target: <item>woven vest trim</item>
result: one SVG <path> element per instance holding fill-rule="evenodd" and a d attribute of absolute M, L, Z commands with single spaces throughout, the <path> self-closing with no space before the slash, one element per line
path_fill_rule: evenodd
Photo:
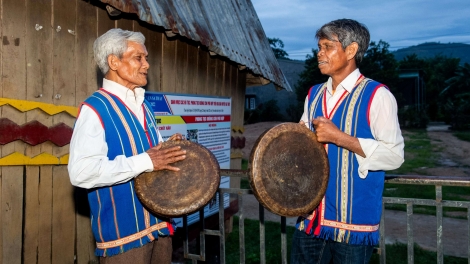
<path fill-rule="evenodd" d="M 154 240 L 159 236 L 167 236 L 172 234 L 175 226 L 154 216 L 145 209 L 134 192 L 134 180 L 108 187 L 97 188 L 89 190 L 88 196 L 91 212 L 92 231 L 97 242 L 97 248 L 95 252 L 96 256 L 110 256 L 125 252 L 133 248 L 140 247 Z M 132 113 L 118 97 L 100 88 L 83 103 L 91 107 L 98 115 L 105 131 L 105 136 L 108 147 L 108 159 L 113 160 L 117 155 L 133 156 L 144 152 L 152 146 L 156 146 L 158 142 L 157 128 L 150 104 L 145 99 L 143 106 L 146 123 L 145 129 L 138 120 L 134 113 Z"/>
<path fill-rule="evenodd" d="M 381 171 L 369 171 L 366 179 L 361 179 L 358 174 L 358 163 L 354 153 L 333 144 L 326 144 L 330 166 L 330 174 L 327 190 L 321 206 L 322 210 L 320 219 L 321 227 L 318 237 L 351 244 L 370 245 L 378 245 L 379 237 L 379 226 L 382 207 L 382 195 L 385 173 Z M 370 79 L 364 78 L 351 92 L 342 98 L 334 112 L 330 114 L 330 119 L 340 130 L 352 136 L 360 138 L 373 138 L 368 121 L 368 108 L 376 90 L 383 85 Z M 326 116 L 326 109 L 322 103 L 326 90 L 326 83 L 311 87 L 308 106 L 309 114 L 309 123 L 318 116 Z M 300 217 L 296 226 L 299 230 L 305 230 L 312 219 L 311 217 Z M 312 125 L 310 130 L 314 131 Z"/>

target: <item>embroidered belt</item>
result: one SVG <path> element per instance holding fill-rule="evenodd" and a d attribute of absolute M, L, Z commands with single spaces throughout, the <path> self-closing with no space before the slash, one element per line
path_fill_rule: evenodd
<path fill-rule="evenodd" d="M 326 226 L 353 231 L 364 232 L 373 232 L 378 230 L 379 228 L 379 224 L 375 225 L 362 225 L 350 224 L 334 221 L 323 219 L 321 223 L 321 225 Z M 312 220 L 314 218 L 313 215 L 309 215 L 311 216 L 307 217 L 308 220 Z"/>
<path fill-rule="evenodd" d="M 159 230 L 163 228 L 167 228 L 167 222 L 162 222 L 157 224 L 150 227 L 149 228 L 134 234 L 117 240 L 106 242 L 100 243 L 96 243 L 98 249 L 105 249 L 119 246 L 132 242 L 145 236 L 157 230 Z"/>

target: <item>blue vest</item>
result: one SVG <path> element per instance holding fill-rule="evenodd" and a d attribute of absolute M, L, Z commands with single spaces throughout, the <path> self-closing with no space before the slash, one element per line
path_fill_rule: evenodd
<path fill-rule="evenodd" d="M 351 244 L 366 245 L 376 245 L 379 241 L 379 226 L 382 210 L 382 195 L 384 184 L 385 171 L 369 171 L 365 179 L 360 178 L 358 172 L 359 165 L 354 153 L 333 144 L 326 144 L 330 168 L 329 180 L 325 196 L 314 215 L 307 218 L 300 217 L 296 226 L 300 230 L 312 234 L 315 228 L 308 228 L 314 225 L 320 229 L 316 236 L 322 238 Z M 330 113 L 330 120 L 342 131 L 354 137 L 361 138 L 373 138 L 369 123 L 369 110 L 372 99 L 377 89 L 385 86 L 368 78 L 363 78 L 350 94 L 346 93 L 338 104 L 334 113 Z M 314 129 L 310 121 L 319 116 L 328 116 L 326 112 L 325 95 L 327 87 L 326 83 L 312 87 L 309 93 L 308 110 L 309 123 L 313 132 Z"/>
<path fill-rule="evenodd" d="M 140 247 L 156 239 L 159 235 L 164 236 L 172 235 L 175 227 L 171 224 L 155 217 L 145 209 L 134 192 L 134 179 L 130 181 L 112 186 L 92 189 L 88 190 L 88 197 L 91 213 L 92 230 L 98 247 L 94 253 L 98 256 L 110 256 L 125 252 L 133 248 Z M 137 118 L 118 97 L 102 89 L 92 94 L 83 104 L 92 108 L 98 115 L 102 123 L 108 148 L 108 159 L 113 160 L 117 155 L 133 156 L 141 153 L 158 144 L 157 126 L 149 103 L 145 100 L 143 105 L 146 123 L 145 130 Z"/>

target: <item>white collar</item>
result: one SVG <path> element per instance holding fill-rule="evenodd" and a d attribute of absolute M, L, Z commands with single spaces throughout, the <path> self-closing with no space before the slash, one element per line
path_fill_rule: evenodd
<path fill-rule="evenodd" d="M 133 90 L 130 89 L 113 81 L 103 78 L 103 89 L 115 95 L 127 104 L 127 103 L 131 103 L 135 104 L 139 106 L 141 105 L 145 97 L 145 89 L 141 88 L 142 87 L 137 87 Z"/>
<path fill-rule="evenodd" d="M 361 75 L 359 68 L 357 68 L 352 72 L 339 84 L 337 88 L 341 86 L 344 90 L 348 91 L 348 93 L 352 93 L 351 92 L 355 86 L 358 79 Z M 327 82 L 327 90 L 331 95 L 332 93 L 332 79 L 330 76 Z"/>

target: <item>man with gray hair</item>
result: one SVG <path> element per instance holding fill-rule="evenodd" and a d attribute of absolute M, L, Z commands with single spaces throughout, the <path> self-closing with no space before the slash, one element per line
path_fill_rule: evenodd
<path fill-rule="evenodd" d="M 91 215 L 91 224 L 97 247 L 95 254 L 100 257 L 100 263 L 171 263 L 172 247 L 171 236 L 175 227 L 171 220 L 158 218 L 145 209 L 138 199 L 134 190 L 134 178 L 143 172 L 149 172 L 155 170 L 180 170 L 170 164 L 185 159 L 185 151 L 177 147 L 161 150 L 162 139 L 155 122 L 151 105 L 144 98 L 145 90 L 141 87 L 147 85 L 147 74 L 149 67 L 147 60 L 148 53 L 144 44 L 145 38 L 141 33 L 115 29 L 111 29 L 97 39 L 93 47 L 96 62 L 104 75 L 102 88 L 95 92 L 80 105 L 70 145 L 70 155 L 68 167 L 71 183 L 75 186 L 87 189 Z M 183 140 L 182 134 L 174 134 L 169 140 Z"/>
<path fill-rule="evenodd" d="M 304 111 L 300 122 L 315 132 L 319 142 L 323 143 L 328 156 L 330 171 L 328 186 L 324 197 L 318 207 L 309 215 L 299 217 L 294 235 L 291 256 L 291 263 L 365 263 L 369 262 L 374 246 L 378 244 L 385 170 L 391 170 L 399 167 L 404 161 L 404 142 L 398 122 L 396 100 L 386 86 L 363 76 L 357 66 L 361 61 L 368 47 L 370 39 L 369 31 L 362 23 L 349 19 L 339 19 L 323 25 L 315 34 L 318 41 L 318 66 L 322 74 L 328 75 L 330 79 L 325 83 L 316 85 L 311 88 L 305 100 Z"/>

